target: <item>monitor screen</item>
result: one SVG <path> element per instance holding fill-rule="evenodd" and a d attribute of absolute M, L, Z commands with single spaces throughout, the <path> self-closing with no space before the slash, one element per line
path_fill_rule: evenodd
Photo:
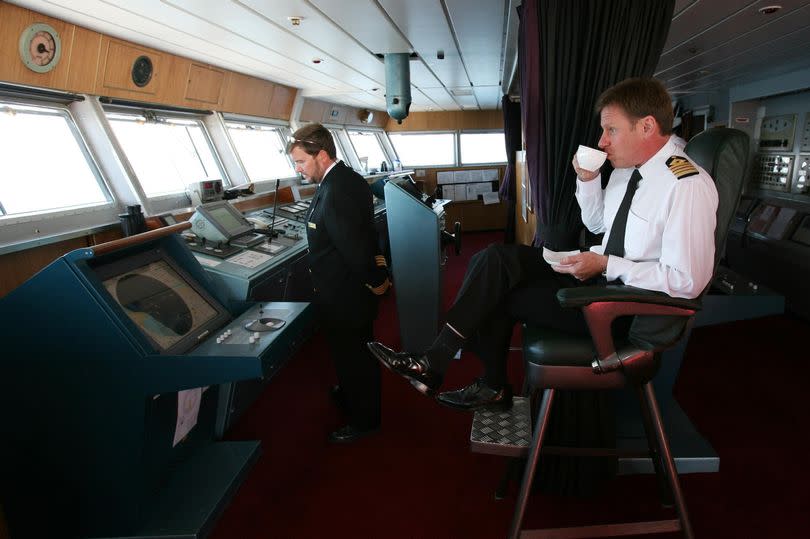
<path fill-rule="evenodd" d="M 218 201 L 198 206 L 197 213 L 207 221 L 228 241 L 233 238 L 252 231 L 253 227 L 236 208 L 226 201 Z M 203 227 L 202 231 L 195 228 L 195 233 L 205 235 Z"/>
<path fill-rule="evenodd" d="M 143 253 L 97 268 L 97 272 L 105 289 L 139 330 L 162 352 L 178 353 L 189 349 L 213 328 L 221 326 L 229 317 L 228 313 L 194 281 L 159 251 L 155 250 Z"/>
<path fill-rule="evenodd" d="M 223 206 L 209 210 L 210 214 L 213 218 L 226 232 L 228 236 L 232 236 L 243 227 L 243 223 L 226 207 Z"/>

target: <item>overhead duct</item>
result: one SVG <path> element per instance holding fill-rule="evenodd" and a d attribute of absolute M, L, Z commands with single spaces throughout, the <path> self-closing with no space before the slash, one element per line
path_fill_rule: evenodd
<path fill-rule="evenodd" d="M 408 116 L 411 100 L 409 64 L 410 56 L 408 53 L 384 53 L 386 93 L 386 102 L 387 112 L 391 118 L 396 119 L 399 125 Z"/>

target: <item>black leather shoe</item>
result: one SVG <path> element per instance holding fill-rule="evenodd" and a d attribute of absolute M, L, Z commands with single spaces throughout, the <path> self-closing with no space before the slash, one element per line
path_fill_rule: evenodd
<path fill-rule="evenodd" d="M 418 354 L 398 353 L 377 342 L 371 342 L 366 345 L 372 353 L 385 367 L 409 380 L 419 392 L 432 397 L 442 384 L 442 376 L 431 368 L 426 356 Z"/>
<path fill-rule="evenodd" d="M 345 411 L 347 407 L 346 397 L 340 385 L 334 385 L 330 390 L 329 394 L 330 398 L 337 407 Z"/>
<path fill-rule="evenodd" d="M 478 378 L 471 384 L 459 390 L 442 393 L 438 395 L 437 400 L 444 405 L 458 410 L 471 411 L 482 409 L 497 411 L 505 411 L 511 409 L 513 393 L 510 385 L 506 384 L 500 389 L 496 390 L 488 386 L 482 378 Z"/>
<path fill-rule="evenodd" d="M 377 433 L 379 431 L 379 427 L 368 429 L 359 429 L 351 425 L 346 425 L 335 431 L 330 433 L 328 438 L 331 443 L 351 443 L 363 437 Z"/>

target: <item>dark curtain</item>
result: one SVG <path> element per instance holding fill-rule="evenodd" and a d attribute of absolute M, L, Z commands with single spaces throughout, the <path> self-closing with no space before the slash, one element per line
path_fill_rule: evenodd
<path fill-rule="evenodd" d="M 596 147 L 601 132 L 599 118 L 594 111 L 595 100 L 603 90 L 628 77 L 652 76 L 665 42 L 676 0 L 575 0 L 529 0 L 538 3 L 536 47 L 540 50 L 543 98 L 548 105 L 542 118 L 544 136 L 538 142 L 545 150 L 547 168 L 538 175 L 537 204 L 544 208 L 538 221 L 538 242 L 557 250 L 576 249 L 581 226 L 580 209 L 574 197 L 575 175 L 570 162 L 579 143 Z"/>
<path fill-rule="evenodd" d="M 601 132 L 599 118 L 594 109 L 596 99 L 603 90 L 628 77 L 653 75 L 668 32 L 675 0 L 524 0 L 519 31 L 519 47 L 521 75 L 521 98 L 528 171 L 533 203 L 539 221 L 535 244 L 558 250 L 576 249 L 582 225 L 579 206 L 575 198 L 575 174 L 570 163 L 578 144 L 596 146 Z M 615 416 L 611 393 L 558 391 L 546 441 L 551 445 L 590 447 L 612 447 L 615 443 Z M 541 460 L 537 486 L 548 493 L 592 496 L 615 471 L 615 459 L 603 459 L 545 456 Z"/>
<path fill-rule="evenodd" d="M 520 104 L 511 101 L 508 95 L 504 95 L 502 99 L 502 105 L 504 125 L 505 145 L 507 157 L 507 163 L 502 184 L 499 191 L 500 198 L 507 203 L 507 221 L 505 231 L 505 243 L 515 243 L 516 225 L 515 216 L 516 208 L 516 193 L 515 152 L 520 151 L 522 147 Z"/>
<path fill-rule="evenodd" d="M 546 164 L 544 143 L 545 137 L 545 103 L 543 91 L 543 74 L 541 70 L 540 38 L 538 20 L 538 0 L 526 0 L 517 8 L 519 17 L 518 42 L 518 66 L 520 75 L 521 107 L 521 114 L 527 174 L 527 181 L 530 186 L 531 206 L 535 211 L 538 223 L 546 221 L 546 205 L 538 202 L 546 198 L 547 182 L 537 180 L 541 177 L 545 178 Z"/>

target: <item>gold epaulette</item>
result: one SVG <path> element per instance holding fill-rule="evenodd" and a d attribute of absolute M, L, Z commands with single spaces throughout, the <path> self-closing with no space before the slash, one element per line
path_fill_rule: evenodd
<path fill-rule="evenodd" d="M 666 162 L 667 166 L 674 175 L 679 179 L 699 174 L 698 170 L 687 158 L 680 156 L 671 156 Z"/>
<path fill-rule="evenodd" d="M 392 285 L 389 279 L 387 277 L 384 282 L 378 286 L 374 287 L 367 283 L 365 285 L 370 291 L 376 295 L 381 295 L 385 293 Z"/>

